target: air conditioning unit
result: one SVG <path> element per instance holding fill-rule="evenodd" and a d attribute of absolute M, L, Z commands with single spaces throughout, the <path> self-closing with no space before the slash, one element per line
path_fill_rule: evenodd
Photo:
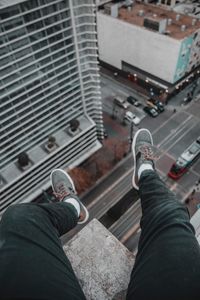
<path fill-rule="evenodd" d="M 147 17 L 145 17 L 144 20 L 144 27 L 158 32 L 160 33 L 164 33 L 166 30 L 167 23 L 167 19 L 159 19 Z"/>
<path fill-rule="evenodd" d="M 104 10 L 105 14 L 111 15 L 113 17 L 117 18 L 118 16 L 118 4 L 108 3 L 104 5 Z"/>

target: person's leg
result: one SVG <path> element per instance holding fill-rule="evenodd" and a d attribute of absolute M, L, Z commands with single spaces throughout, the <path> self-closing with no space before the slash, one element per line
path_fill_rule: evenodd
<path fill-rule="evenodd" d="M 141 200 L 142 209 L 141 230 L 142 228 L 135 264 L 132 272 L 127 295 L 127 300 L 134 299 L 160 299 L 164 300 L 175 299 L 199 299 L 200 288 L 198 280 L 200 275 L 200 249 L 194 234 L 194 230 L 189 221 L 189 217 L 188 212 L 185 206 L 177 201 L 175 196 L 165 185 L 154 170 L 154 165 L 148 154 L 144 160 L 145 155 L 141 156 L 141 150 L 136 149 L 134 155 L 138 155 L 135 163 L 135 167 L 139 158 L 144 162 L 142 169 L 141 161 L 135 173 L 133 181 L 135 187 L 139 186 L 139 192 Z M 140 138 L 140 132 L 133 142 L 137 142 L 137 138 Z M 135 178 L 139 172 L 141 178 Z"/>
<path fill-rule="evenodd" d="M 75 194 L 71 192 L 67 194 L 65 189 L 63 202 L 44 204 L 34 204 L 34 203 L 14 205 L 8 208 L 2 217 L 0 225 L 0 291 L 2 299 L 82 299 L 86 299 L 83 293 L 69 261 L 64 252 L 59 237 L 74 227 L 79 220 L 79 215 L 82 211 L 82 222 L 86 220 L 83 207 L 80 201 Z M 59 193 L 61 197 L 63 193 Z M 56 187 L 54 190 L 58 191 Z"/>

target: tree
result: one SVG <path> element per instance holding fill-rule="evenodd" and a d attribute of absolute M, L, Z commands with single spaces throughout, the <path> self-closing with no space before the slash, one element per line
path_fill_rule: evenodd
<path fill-rule="evenodd" d="M 84 192 L 90 188 L 94 183 L 94 179 L 91 174 L 81 167 L 75 167 L 74 169 L 70 170 L 70 172 L 69 173 L 73 180 L 76 187 L 77 193 L 80 194 Z"/>
<path fill-rule="evenodd" d="M 49 148 L 53 148 L 54 147 L 56 142 L 56 138 L 53 136 L 49 136 L 48 139 L 48 146 Z"/>
<path fill-rule="evenodd" d="M 18 162 L 21 167 L 25 167 L 28 166 L 30 159 L 29 161 L 29 157 L 26 152 L 23 152 L 19 154 L 18 157 Z"/>
<path fill-rule="evenodd" d="M 125 157 L 128 151 L 128 141 L 122 141 L 115 137 L 112 138 L 108 140 L 104 141 L 104 144 L 112 154 L 113 159 L 114 163 L 118 162 L 119 161 L 124 157 Z"/>
<path fill-rule="evenodd" d="M 75 132 L 78 128 L 80 124 L 80 122 L 76 119 L 72 119 L 70 122 L 70 128 L 72 132 Z"/>

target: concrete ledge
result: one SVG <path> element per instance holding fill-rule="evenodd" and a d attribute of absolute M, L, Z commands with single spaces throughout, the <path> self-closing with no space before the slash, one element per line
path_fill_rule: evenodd
<path fill-rule="evenodd" d="M 135 260 L 134 255 L 117 240 L 100 222 L 95 219 L 93 219 L 90 223 L 81 230 L 74 238 L 64 245 L 64 250 L 71 263 L 75 273 L 81 285 L 85 295 L 88 300 L 108 300 L 115 299 L 121 300 L 125 299 L 127 289 L 133 265 Z"/>
<path fill-rule="evenodd" d="M 196 233 L 196 237 L 198 241 L 199 245 L 200 243 L 200 209 L 198 209 L 196 213 L 193 216 L 190 221 L 194 228 Z"/>

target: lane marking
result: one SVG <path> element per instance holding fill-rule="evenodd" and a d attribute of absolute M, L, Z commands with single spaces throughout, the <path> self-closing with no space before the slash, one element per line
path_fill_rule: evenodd
<path fill-rule="evenodd" d="M 174 191 L 176 188 L 178 184 L 176 183 L 174 183 L 170 188 L 171 191 Z"/>
<path fill-rule="evenodd" d="M 187 130 L 182 133 L 183 134 L 178 137 L 180 138 L 177 138 L 175 142 L 170 145 L 165 151 L 167 152 L 168 151 L 176 144 L 177 144 L 177 142 L 183 138 L 187 133 L 191 131 L 191 129 L 193 129 L 196 125 L 198 123 L 195 122 L 192 127 L 188 128 Z"/>
<path fill-rule="evenodd" d="M 173 132 L 171 132 L 161 141 L 162 142 L 158 144 L 157 147 L 159 147 L 163 146 L 163 143 L 164 145 L 167 140 L 167 142 L 172 138 L 173 138 L 183 130 L 183 126 L 188 123 L 191 118 L 192 120 L 192 116 L 191 115 L 186 118 L 188 119 L 183 120 L 185 121 L 180 124 L 179 125 L 175 130 L 174 128 Z"/>
<path fill-rule="evenodd" d="M 171 119 L 175 118 L 175 116 L 173 113 L 170 118 L 169 118 L 164 122 L 160 125 L 161 126 L 156 129 L 155 130 L 153 133 L 154 135 L 156 133 L 168 123 Z M 179 112 L 178 114 L 180 114 Z"/>

